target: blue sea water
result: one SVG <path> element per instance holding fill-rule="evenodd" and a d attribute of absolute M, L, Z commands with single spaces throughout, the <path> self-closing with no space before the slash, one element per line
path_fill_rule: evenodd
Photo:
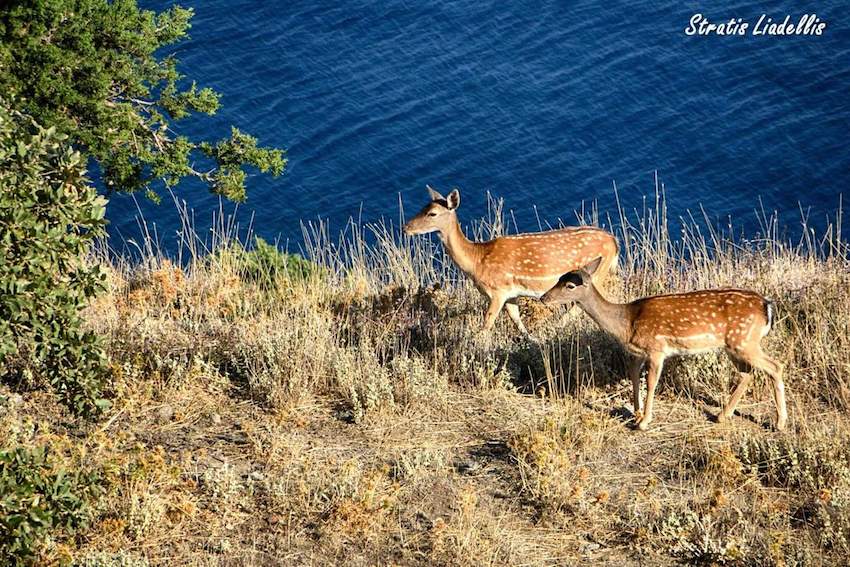
<path fill-rule="evenodd" d="M 324 1 L 182 0 L 181 5 L 195 9 L 191 38 L 172 49 L 187 76 L 223 94 L 218 115 L 175 123 L 175 130 L 196 139 L 226 137 L 232 124 L 257 136 L 261 144 L 286 147 L 289 165 L 284 177 L 250 176 L 248 202 L 240 207 L 239 218 L 260 235 L 298 250 L 302 220 L 328 219 L 332 230 L 341 230 L 349 218 L 398 220 L 400 198 L 408 217 L 426 202 L 425 183 L 442 189 L 461 188 L 463 222 L 483 216 L 487 192 L 504 198 L 520 230 L 537 230 L 540 223 L 570 222 L 581 204 L 596 201 L 603 212 L 614 211 L 614 182 L 626 207 L 640 207 L 643 196 L 653 194 L 655 171 L 665 186 L 673 218 L 704 206 L 712 220 L 724 223 L 729 215 L 750 233 L 758 229 L 755 209 L 779 210 L 791 236 L 799 229 L 801 204 L 815 225 L 823 228 L 850 184 L 850 9 L 847 4 L 825 0 L 801 8 L 797 2 L 643 2 L 639 3 L 431 1 L 339 2 Z M 753 25 L 762 13 L 776 20 L 813 13 L 829 24 L 821 37 L 689 37 L 683 32 L 696 12 L 718 22 L 741 16 Z M 136 236 L 137 205 L 127 196 L 114 196 L 107 212 L 114 244 Z M 140 197 L 139 205 L 149 225 L 155 224 L 165 250 L 174 250 L 179 221 L 173 204 L 153 205 Z M 177 189 L 203 227 L 219 202 L 198 183 L 187 183 Z M 144 0 L 141 6 L 160 11 L 173 2 Z"/>

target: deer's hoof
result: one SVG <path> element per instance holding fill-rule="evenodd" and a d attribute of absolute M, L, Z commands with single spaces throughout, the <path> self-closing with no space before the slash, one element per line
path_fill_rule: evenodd
<path fill-rule="evenodd" d="M 645 419 L 642 419 L 637 425 L 638 430 L 643 431 L 647 431 L 649 428 L 649 421 Z"/>

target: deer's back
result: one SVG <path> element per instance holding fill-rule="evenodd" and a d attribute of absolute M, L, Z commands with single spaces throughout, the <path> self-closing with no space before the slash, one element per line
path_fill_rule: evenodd
<path fill-rule="evenodd" d="M 670 352 L 690 352 L 720 348 L 735 348 L 740 344 L 753 339 L 760 339 L 769 329 L 770 325 L 767 302 L 760 294 L 748 290 L 732 289 L 719 289 L 653 296 L 630 303 L 633 318 L 631 343 L 643 350 L 658 350 Z"/>
<path fill-rule="evenodd" d="M 593 227 L 573 227 L 563 229 L 502 237 L 480 244 L 485 248 L 481 260 L 480 279 L 483 286 L 491 288 L 510 288 L 520 295 L 538 297 L 553 287 L 564 273 L 581 268 L 601 256 L 607 258 L 617 254 L 616 239 L 609 232 Z"/>

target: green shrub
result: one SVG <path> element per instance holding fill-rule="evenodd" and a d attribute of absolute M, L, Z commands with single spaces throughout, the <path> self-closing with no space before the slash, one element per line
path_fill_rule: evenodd
<path fill-rule="evenodd" d="M 49 461 L 47 448 L 18 448 L 0 451 L 0 565 L 25 565 L 30 563 L 39 545 L 49 536 L 55 538 L 59 535 L 69 536 L 87 525 L 89 518 L 89 500 L 97 495 L 99 488 L 96 475 L 79 473 L 68 473 L 62 470 L 55 470 Z"/>
<path fill-rule="evenodd" d="M 260 237 L 256 237 L 253 248 L 249 249 L 237 244 L 221 250 L 211 259 L 215 261 L 232 261 L 240 277 L 243 281 L 256 284 L 265 290 L 275 287 L 280 279 L 287 279 L 291 281 L 298 281 L 306 279 L 319 271 L 319 266 L 297 254 L 293 254 L 282 252 L 274 245 L 270 244 Z"/>
<path fill-rule="evenodd" d="M 0 99 L 0 379 L 16 384 L 50 383 L 64 404 L 77 414 L 92 415 L 107 404 L 99 399 L 106 375 L 103 355 L 94 334 L 82 330 L 80 310 L 103 286 L 103 275 L 98 266 L 88 266 L 84 258 L 94 238 L 103 233 L 105 201 L 86 180 L 83 158 L 64 144 L 64 138 L 51 129 L 43 129 L 31 119 L 10 109 Z"/>

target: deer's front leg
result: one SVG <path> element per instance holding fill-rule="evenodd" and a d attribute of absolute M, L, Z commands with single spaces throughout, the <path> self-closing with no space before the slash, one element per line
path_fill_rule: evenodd
<path fill-rule="evenodd" d="M 647 381 L 647 390 L 646 401 L 644 405 L 644 413 L 641 419 L 638 423 L 638 429 L 646 432 L 652 420 L 655 391 L 664 363 L 664 355 L 660 353 L 652 353 L 649 357 L 649 363 Z"/>
<path fill-rule="evenodd" d="M 506 297 L 499 294 L 494 294 L 490 296 L 490 303 L 485 317 L 484 328 L 485 332 L 491 330 L 500 312 L 506 301 Z"/>
<path fill-rule="evenodd" d="M 504 307 L 507 312 L 514 323 L 520 332 L 527 337 L 531 338 L 528 332 L 521 319 L 520 314 L 519 306 L 515 303 L 508 301 Z"/>
<path fill-rule="evenodd" d="M 629 373 L 632 384 L 632 394 L 633 412 L 636 420 L 640 420 L 641 414 L 640 385 L 641 371 L 645 361 L 643 357 L 635 356 L 630 360 L 629 367 Z"/>

